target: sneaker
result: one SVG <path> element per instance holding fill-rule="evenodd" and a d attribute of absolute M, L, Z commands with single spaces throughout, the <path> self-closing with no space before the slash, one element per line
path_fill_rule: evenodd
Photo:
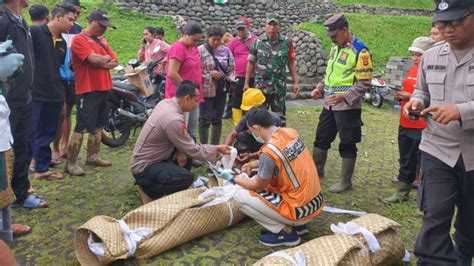
<path fill-rule="evenodd" d="M 296 231 L 297 235 L 300 236 L 304 235 L 309 233 L 309 230 L 306 225 L 302 225 L 300 226 L 295 226 L 294 225 L 293 230 Z M 260 233 L 261 235 L 270 233 L 271 232 L 264 228 L 260 230 Z"/>
<path fill-rule="evenodd" d="M 266 246 L 274 247 L 279 246 L 289 246 L 289 247 L 298 245 L 299 244 L 301 240 L 295 230 L 294 230 L 289 233 L 282 231 L 278 234 L 270 233 L 260 235 L 259 240 L 260 243 Z"/>
<path fill-rule="evenodd" d="M 296 231 L 297 235 L 300 236 L 304 235 L 309 233 L 309 230 L 306 225 L 300 225 L 302 226 L 297 226 L 293 227 L 293 230 Z"/>

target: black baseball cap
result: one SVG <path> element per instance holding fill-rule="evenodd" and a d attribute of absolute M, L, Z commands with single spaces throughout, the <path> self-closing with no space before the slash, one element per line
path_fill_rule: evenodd
<path fill-rule="evenodd" d="M 433 22 L 446 21 L 452 21 L 457 20 L 462 18 L 467 10 L 472 9 L 474 12 L 474 1 L 470 0 L 435 0 L 436 7 L 435 12 L 432 19 Z"/>
<path fill-rule="evenodd" d="M 92 21 L 96 21 L 100 24 L 105 27 L 110 27 L 116 29 L 116 28 L 110 21 L 106 12 L 102 10 L 95 10 L 91 12 L 88 18 L 88 19 Z"/>
<path fill-rule="evenodd" d="M 332 16 L 324 22 L 324 25 L 326 29 L 326 36 L 330 37 L 334 36 L 339 29 L 346 27 L 348 27 L 348 22 L 344 15 L 340 13 L 339 13 Z"/>
<path fill-rule="evenodd" d="M 70 4 L 74 6 L 78 6 L 82 8 L 80 9 L 86 9 L 85 7 L 80 4 L 80 0 L 63 0 L 63 4 L 64 3 Z"/>

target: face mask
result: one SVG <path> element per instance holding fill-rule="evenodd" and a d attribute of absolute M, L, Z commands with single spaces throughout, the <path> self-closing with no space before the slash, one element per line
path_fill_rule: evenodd
<path fill-rule="evenodd" d="M 256 136 L 253 132 L 252 135 L 256 141 L 260 143 L 265 144 L 265 141 L 260 136 Z"/>

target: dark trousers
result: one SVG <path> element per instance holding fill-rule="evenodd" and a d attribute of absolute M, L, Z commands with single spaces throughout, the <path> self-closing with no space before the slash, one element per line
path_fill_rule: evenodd
<path fill-rule="evenodd" d="M 357 158 L 357 150 L 356 143 L 361 142 L 361 128 L 362 124 L 361 117 L 361 109 L 357 109 L 341 111 L 334 111 L 323 108 L 319 118 L 319 122 L 316 131 L 316 135 L 314 143 L 314 146 L 324 150 L 330 149 L 331 144 L 335 139 L 337 134 L 339 133 L 340 142 L 339 149 L 340 156 L 346 158 Z"/>
<path fill-rule="evenodd" d="M 416 172 L 417 166 L 420 161 L 421 153 L 419 149 L 419 145 L 421 140 L 422 129 L 406 128 L 399 125 L 398 143 L 399 149 L 399 162 L 400 166 L 398 180 L 410 184 L 416 179 Z"/>
<path fill-rule="evenodd" d="M 31 121 L 31 103 L 24 106 L 14 106 L 10 107 L 11 113 L 9 118 L 11 130 L 14 140 L 13 146 L 14 155 L 13 176 L 11 184 L 18 202 L 22 203 L 27 198 L 30 185 L 28 177 L 28 170 L 32 155 L 29 137 Z"/>
<path fill-rule="evenodd" d="M 243 93 L 243 89 L 245 81 L 245 77 L 237 77 L 237 85 L 236 83 L 232 90 L 232 108 L 236 109 L 240 109 L 242 102 Z M 250 88 L 254 86 L 254 78 L 251 78 L 249 84 Z"/>
<path fill-rule="evenodd" d="M 418 258 L 418 265 L 456 265 L 458 257 L 456 251 L 468 258 L 464 263 L 458 261 L 458 265 L 471 265 L 471 259 L 474 253 L 474 171 L 466 172 L 462 158 L 462 156 L 454 167 L 450 167 L 438 159 L 425 152 L 422 152 L 421 159 L 421 167 L 423 172 L 422 183 L 417 192 L 417 199 L 420 210 L 424 213 L 422 226 L 415 245 L 414 253 Z M 453 245 L 450 235 L 451 224 L 455 209 L 457 206 L 457 211 L 455 225 L 454 241 L 456 244 L 456 250 Z"/>
<path fill-rule="evenodd" d="M 33 101 L 32 104 L 31 131 L 31 144 L 34 157 L 36 162 L 35 167 L 35 173 L 42 173 L 48 171 L 51 161 L 51 150 L 50 145 L 53 141 L 58 131 L 59 120 L 64 102 L 49 102 Z"/>
<path fill-rule="evenodd" d="M 189 188 L 194 181 L 193 173 L 190 171 L 192 159 L 189 158 L 187 163 L 184 168 L 176 164 L 176 162 L 170 161 L 165 161 L 153 163 L 145 168 L 144 172 L 134 175 L 136 183 L 150 198 L 155 199 Z"/>
<path fill-rule="evenodd" d="M 225 101 L 226 93 L 221 89 L 216 89 L 216 96 L 211 98 L 205 98 L 204 102 L 200 103 L 199 108 L 199 128 L 209 128 L 210 124 L 214 126 L 222 126 L 222 116 L 224 111 L 225 105 Z"/>

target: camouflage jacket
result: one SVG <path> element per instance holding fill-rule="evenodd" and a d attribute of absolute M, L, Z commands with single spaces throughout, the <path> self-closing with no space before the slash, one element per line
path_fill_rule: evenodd
<path fill-rule="evenodd" d="M 257 88 L 262 89 L 265 94 L 279 93 L 282 98 L 286 93 L 286 77 L 285 73 L 289 60 L 294 60 L 295 58 L 293 43 L 282 35 L 279 36 L 278 40 L 274 41 L 269 40 L 266 34 L 263 34 L 256 40 L 250 48 L 248 60 L 256 63 L 255 83 Z"/>

